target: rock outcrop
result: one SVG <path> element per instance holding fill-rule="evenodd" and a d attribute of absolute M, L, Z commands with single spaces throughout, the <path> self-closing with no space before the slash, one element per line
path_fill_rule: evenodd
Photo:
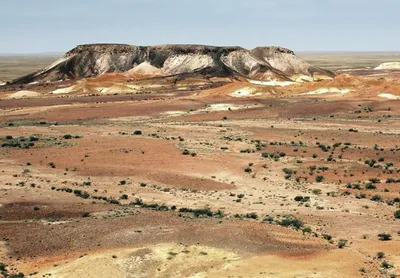
<path fill-rule="evenodd" d="M 386 62 L 388 63 L 383 63 L 379 65 L 379 66 L 374 69 L 379 70 L 400 70 L 400 62 Z"/>

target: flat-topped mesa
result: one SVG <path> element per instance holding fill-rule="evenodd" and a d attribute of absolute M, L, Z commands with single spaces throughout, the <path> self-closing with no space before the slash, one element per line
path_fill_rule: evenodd
<path fill-rule="evenodd" d="M 87 51 L 96 51 L 105 53 L 108 52 L 126 53 L 131 51 L 134 46 L 129 45 L 125 44 L 82 44 L 84 45 L 79 45 L 69 51 L 65 53 L 64 57 L 67 56 L 71 56 L 76 54 L 80 54 Z"/>
<path fill-rule="evenodd" d="M 250 50 L 235 46 L 222 47 L 218 46 L 194 45 L 172 45 L 138 46 L 123 44 L 87 44 L 78 46 L 66 53 L 63 57 L 47 67 L 39 71 L 14 80 L 12 84 L 24 84 L 34 82 L 56 81 L 70 79 L 77 79 L 100 76 L 105 73 L 124 73 L 132 70 L 144 63 L 156 70 L 158 75 L 168 76 L 194 73 L 254 80 L 259 81 L 295 81 L 301 76 L 305 80 L 312 80 L 319 79 L 318 75 L 328 78 L 334 77 L 333 73 L 311 65 L 301 60 L 289 49 L 278 47 L 260 47 Z"/>

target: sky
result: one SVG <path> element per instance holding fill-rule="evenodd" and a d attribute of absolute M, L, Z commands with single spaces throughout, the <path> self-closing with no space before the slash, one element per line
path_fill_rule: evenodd
<path fill-rule="evenodd" d="M 400 0 L 394 0 L 172 0 L 0 0 L 0 53 L 32 53 L 65 52 L 80 44 L 93 43 L 122 43 L 138 45 L 179 44 L 233 45 L 248 48 L 259 46 L 282 46 L 298 51 L 400 51 Z"/>

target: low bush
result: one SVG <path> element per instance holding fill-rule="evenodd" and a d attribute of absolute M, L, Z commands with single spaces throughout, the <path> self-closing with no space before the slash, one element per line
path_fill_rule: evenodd
<path fill-rule="evenodd" d="M 304 223 L 300 220 L 289 216 L 279 221 L 277 221 L 277 224 L 284 227 L 292 227 L 296 229 L 299 229 L 304 226 Z"/>
<path fill-rule="evenodd" d="M 392 238 L 391 234 L 385 233 L 382 233 L 378 234 L 378 236 L 379 240 L 384 241 L 390 241 Z"/>

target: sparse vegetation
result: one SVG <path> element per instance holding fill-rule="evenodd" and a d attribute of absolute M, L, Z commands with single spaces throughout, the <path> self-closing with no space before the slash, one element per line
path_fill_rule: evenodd
<path fill-rule="evenodd" d="M 341 249 L 345 248 L 346 245 L 348 241 L 349 240 L 341 239 L 338 241 L 338 248 Z"/>
<path fill-rule="evenodd" d="M 93 252 L 100 254 L 105 264 L 121 266 L 131 257 L 154 259 L 155 252 L 163 257 L 161 264 L 148 262 L 139 266 L 136 272 L 161 276 L 171 270 L 175 276 L 192 276 L 200 270 L 206 274 L 214 266 L 216 275 L 221 274 L 221 265 L 237 259 L 229 253 L 246 254 L 273 249 L 290 263 L 294 254 L 322 253 L 317 262 L 329 260 L 322 272 L 308 264 L 316 256 L 304 256 L 300 271 L 295 264 L 293 273 L 338 276 L 389 276 L 396 273 L 396 246 L 400 233 L 396 227 L 400 218 L 400 177 L 399 108 L 397 100 L 387 100 L 376 95 L 377 89 L 394 93 L 399 87 L 397 74 L 383 70 L 377 78 L 373 68 L 339 75 L 332 80 L 301 82 L 285 87 L 246 83 L 244 76 L 230 77 L 225 68 L 215 77 L 212 67 L 222 65 L 219 59 L 233 52 L 219 49 L 209 62 L 211 66 L 195 72 L 165 76 L 142 76 L 137 72 L 122 73 L 122 66 L 136 67 L 144 59 L 152 59 L 160 47 L 165 55 L 178 49 L 179 55 L 186 56 L 185 46 L 157 47 L 144 54 L 141 47 L 119 46 L 108 51 L 109 45 L 98 45 L 89 60 L 89 64 L 105 48 L 110 57 L 102 61 L 111 65 L 111 73 L 77 82 L 72 75 L 58 83 L 48 82 L 4 86 L 0 99 L 2 117 L 0 142 L 2 186 L 1 190 L 0 219 L 4 227 L 1 240 L 6 252 L 2 259 L 9 265 L 0 264 L 1 275 L 9 278 L 18 275 L 17 267 L 38 268 L 41 276 L 50 276 L 39 269 L 41 262 L 52 262 L 71 254 L 71 260 L 53 268 L 64 271 L 89 261 L 76 257 L 92 256 Z M 341 98 L 334 94 L 306 96 L 302 93 L 323 89 L 328 85 L 342 90 L 348 87 L 353 91 Z M 244 275 L 273 276 L 276 271 L 261 264 L 247 274 L 238 268 L 238 273 Z M 38 92 L 37 98 L 7 99 L 19 90 Z M 197 57 L 209 53 L 196 46 L 198 53 L 189 59 L 174 59 L 188 68 Z M 155 63 L 143 64 L 146 70 L 157 70 L 168 57 L 161 57 Z M 138 248 L 130 253 L 108 251 L 128 247 L 130 241 Z M 256 94 L 231 95 L 239 89 L 243 92 L 245 86 Z M 53 90 L 75 88 L 69 94 L 51 94 Z M 82 61 L 79 54 L 88 46 L 79 46 L 75 55 L 77 62 Z M 140 59 L 130 57 L 131 48 L 140 53 Z M 70 72 L 77 77 L 84 73 L 83 68 Z M 276 72 L 254 66 L 254 70 L 267 70 L 273 79 Z M 262 56 L 264 50 L 256 49 L 251 56 Z M 74 64 L 63 62 L 61 70 Z M 283 50 L 283 56 L 291 57 L 290 51 Z M 232 277 L 233 268 L 223 270 Z M 272 257 L 271 266 L 280 257 Z M 181 263 L 183 268 L 169 268 Z M 125 58 L 119 62 L 120 52 Z M 162 247 L 156 242 L 166 242 Z"/>
<path fill-rule="evenodd" d="M 277 222 L 280 225 L 286 227 L 292 227 L 296 229 L 299 229 L 303 227 L 304 223 L 300 220 L 290 216 L 288 216 Z"/>
<path fill-rule="evenodd" d="M 388 241 L 392 239 L 392 238 L 391 234 L 385 233 L 382 233 L 378 234 L 378 236 L 379 240 L 384 241 Z"/>

